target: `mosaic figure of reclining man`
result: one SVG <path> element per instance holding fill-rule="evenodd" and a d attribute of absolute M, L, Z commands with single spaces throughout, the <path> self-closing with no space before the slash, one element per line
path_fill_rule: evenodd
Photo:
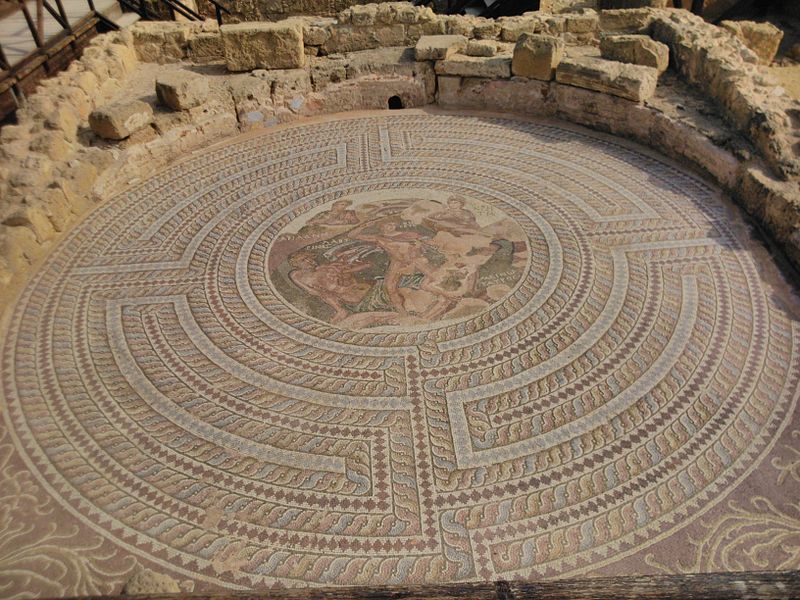
<path fill-rule="evenodd" d="M 484 309 L 492 304 L 480 277 L 502 274 L 518 277 L 520 269 L 514 251 L 527 253 L 527 246 L 519 241 L 520 232 L 513 233 L 514 243 L 503 238 L 504 230 L 513 228 L 507 219 L 497 219 L 482 226 L 463 199 L 454 197 L 448 200 L 446 206 L 432 200 L 415 200 L 366 203 L 350 209 L 348 201 L 336 201 L 329 210 L 313 216 L 302 231 L 313 231 L 315 241 L 296 250 L 288 256 L 288 279 L 299 289 L 321 301 L 331 309 L 323 318 L 341 326 L 360 328 L 387 325 L 428 323 L 455 313 L 462 316 Z"/>

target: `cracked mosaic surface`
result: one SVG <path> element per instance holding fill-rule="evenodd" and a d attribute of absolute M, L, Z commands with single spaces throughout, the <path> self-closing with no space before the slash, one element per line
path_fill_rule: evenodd
<path fill-rule="evenodd" d="M 664 160 L 608 137 L 549 123 L 405 111 L 296 125 L 241 138 L 165 170 L 100 207 L 62 242 L 21 296 L 10 321 L 2 353 L 5 431 L 0 448 L 16 518 L 0 511 L 0 572 L 16 573 L 7 590 L 43 571 L 35 549 L 57 535 L 86 563 L 80 587 L 47 588 L 49 593 L 105 589 L 130 571 L 130 558 L 206 587 L 314 584 L 400 583 L 682 570 L 690 538 L 700 549 L 694 569 L 723 568 L 724 531 L 751 527 L 768 542 L 776 524 L 754 517 L 739 525 L 745 506 L 772 510 L 790 537 L 797 528 L 796 442 L 800 328 L 787 287 L 750 243 L 740 219 L 707 183 Z M 765 545 L 758 554 L 762 569 L 792 564 L 783 547 Z M 19 532 L 19 522 L 63 524 L 43 537 Z M 19 535 L 33 541 L 22 568 L 14 562 Z M 708 545 L 691 526 L 708 523 Z"/>

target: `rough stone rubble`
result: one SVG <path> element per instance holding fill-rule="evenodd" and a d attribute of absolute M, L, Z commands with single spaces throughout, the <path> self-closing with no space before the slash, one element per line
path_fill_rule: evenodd
<path fill-rule="evenodd" d="M 137 24 L 131 31 L 100 35 L 69 69 L 44 83 L 18 114 L 20 124 L 3 127 L 0 137 L 0 283 L 19 283 L 57 235 L 82 213 L 179 156 L 236 133 L 317 114 L 386 107 L 388 98 L 399 97 L 405 108 L 437 104 L 443 108 L 487 110 L 564 119 L 637 140 L 664 153 L 690 162 L 710 175 L 764 225 L 795 265 L 800 265 L 800 105 L 775 85 L 762 66 L 775 43 L 765 32 L 745 25 L 716 27 L 687 12 L 667 9 L 589 10 L 563 14 L 537 12 L 497 20 L 436 15 L 429 9 L 400 2 L 357 6 L 342 11 L 337 18 L 293 17 L 277 23 L 248 23 L 218 27 L 214 21 L 199 23 L 153 22 Z M 706 119 L 699 113 L 681 114 L 682 98 L 673 98 L 659 82 L 665 78 L 685 83 L 710 101 L 723 119 Z M 131 98 L 124 92 L 144 63 L 161 63 L 174 69 L 159 75 L 145 98 Z"/>

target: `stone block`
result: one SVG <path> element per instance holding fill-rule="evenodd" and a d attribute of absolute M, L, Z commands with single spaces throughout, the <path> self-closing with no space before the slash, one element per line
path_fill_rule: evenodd
<path fill-rule="evenodd" d="M 501 26 L 500 39 L 505 42 L 516 42 L 523 33 L 536 33 L 541 31 L 542 25 L 542 19 L 538 17 L 518 17 L 505 18 L 501 20 Z"/>
<path fill-rule="evenodd" d="M 48 216 L 48 208 L 39 197 L 30 199 L 23 204 L 14 207 L 10 207 L 9 214 L 4 214 L 2 220 L 2 225 L 13 227 L 25 227 L 33 232 L 37 242 L 42 244 L 51 239 L 55 235 L 55 230 L 51 221 Z"/>
<path fill-rule="evenodd" d="M 42 252 L 41 246 L 32 230 L 26 227 L 16 227 L 0 225 L 0 255 L 5 261 L 8 268 L 14 273 L 19 273 L 27 270 L 29 266 Z"/>
<path fill-rule="evenodd" d="M 552 116 L 555 112 L 555 105 L 550 93 L 550 83 L 522 78 L 502 79 L 466 78 L 442 76 L 439 80 L 437 104 L 445 108 L 454 108 L 497 111 L 544 116 Z"/>
<path fill-rule="evenodd" d="M 767 22 L 759 23 L 751 21 L 721 21 L 720 26 L 734 34 L 738 38 L 751 50 L 757 54 L 760 64 L 769 65 L 774 59 L 784 35 L 783 31 L 772 24 Z"/>
<path fill-rule="evenodd" d="M 645 35 L 615 35 L 602 37 L 600 44 L 601 56 L 606 59 L 627 63 L 647 66 L 656 68 L 660 74 L 667 69 L 669 62 L 669 48 L 664 44 L 656 41 Z"/>
<path fill-rule="evenodd" d="M 428 35 L 445 35 L 446 33 L 444 20 L 440 19 L 412 25 L 405 25 L 405 45 L 415 45 L 421 37 Z"/>
<path fill-rule="evenodd" d="M 335 23 L 334 19 L 319 17 L 291 17 L 285 21 L 292 23 L 297 23 L 301 29 L 303 34 L 303 40 L 306 47 L 311 46 L 320 46 L 324 44 L 330 36 L 330 30 Z"/>
<path fill-rule="evenodd" d="M 564 42 L 559 38 L 537 34 L 523 34 L 519 39 L 514 49 L 512 64 L 512 73 L 517 76 L 537 79 L 547 81 L 553 79 L 555 71 L 564 54 Z"/>
<path fill-rule="evenodd" d="M 358 27 L 347 25 L 340 25 L 331 29 L 331 35 L 321 47 L 323 54 L 335 54 L 351 52 L 383 47 L 405 45 L 405 30 L 403 25 L 396 25 L 376 27 Z"/>
<path fill-rule="evenodd" d="M 245 126 L 249 125 L 260 124 L 269 116 L 273 114 L 275 109 L 272 98 L 272 85 L 271 81 L 247 75 L 239 75 L 231 78 L 228 82 L 228 87 L 233 99 L 238 120 Z"/>
<path fill-rule="evenodd" d="M 43 154 L 55 161 L 61 161 L 67 158 L 73 152 L 73 146 L 63 138 L 60 132 L 46 130 L 37 134 L 31 142 L 30 147 L 31 151 Z"/>
<path fill-rule="evenodd" d="M 134 48 L 139 59 L 147 62 L 168 63 L 185 58 L 188 38 L 187 34 L 191 29 L 191 24 L 184 23 L 157 21 L 139 21 L 130 30 L 133 37 Z"/>
<path fill-rule="evenodd" d="M 458 54 L 446 60 L 435 62 L 435 70 L 438 75 L 450 75 L 464 77 L 499 78 L 509 78 L 511 74 L 511 55 L 500 55 L 492 57 L 475 57 Z"/>
<path fill-rule="evenodd" d="M 192 61 L 198 63 L 206 63 L 222 61 L 225 59 L 224 47 L 220 33 L 201 33 L 189 39 L 189 51 Z"/>
<path fill-rule="evenodd" d="M 355 5 L 340 12 L 340 22 L 358 26 L 370 26 L 375 24 L 378 10 L 378 4 Z"/>
<path fill-rule="evenodd" d="M 308 71 L 304 69 L 292 69 L 290 70 L 259 70 L 253 71 L 251 75 L 258 78 L 264 82 L 268 82 L 271 89 L 273 103 L 276 105 L 292 99 L 298 96 L 303 95 L 311 91 L 311 79 Z"/>
<path fill-rule="evenodd" d="M 578 34 L 597 32 L 599 25 L 599 18 L 597 12 L 593 10 L 585 10 L 579 13 L 564 15 L 565 19 L 565 26 L 566 32 Z"/>
<path fill-rule="evenodd" d="M 229 71 L 247 71 L 255 69 L 287 69 L 304 67 L 305 57 L 302 32 L 296 23 L 285 23 L 247 22 L 235 24 L 224 25 L 220 28 L 227 67 Z"/>
<path fill-rule="evenodd" d="M 312 60 L 310 70 L 310 76 L 314 89 L 318 91 L 324 89 L 329 85 L 339 83 L 345 80 L 347 76 L 347 61 L 342 57 L 326 57 Z"/>
<path fill-rule="evenodd" d="M 153 112 L 150 105 L 138 100 L 117 102 L 103 106 L 93 111 L 89 117 L 89 124 L 94 133 L 103 138 L 113 140 L 121 140 L 127 138 L 133 133 L 149 125 L 153 120 Z"/>
<path fill-rule="evenodd" d="M 647 33 L 652 23 L 654 16 L 654 11 L 645 7 L 644 9 L 629 9 L 607 10 L 601 11 L 599 19 L 599 27 L 601 31 L 607 32 L 630 33 Z"/>
<path fill-rule="evenodd" d="M 563 58 L 556 70 L 556 80 L 560 83 L 606 93 L 637 102 L 644 102 L 652 96 L 656 88 L 658 77 L 658 71 L 651 67 L 627 64 L 588 56 Z"/>
<path fill-rule="evenodd" d="M 599 0 L 598 4 L 598 8 L 603 9 L 625 9 L 648 8 L 657 8 L 661 9 L 666 8 L 669 3 L 669 0 Z"/>
<path fill-rule="evenodd" d="M 491 40 L 472 40 L 468 42 L 464 53 L 469 56 L 480 57 L 489 57 L 497 55 L 497 43 Z"/>
<path fill-rule="evenodd" d="M 202 104 L 207 100 L 209 92 L 208 78 L 198 74 L 186 71 L 170 71 L 157 76 L 155 87 L 158 99 L 161 104 L 174 110 L 185 110 Z"/>
<path fill-rule="evenodd" d="M 475 17 L 467 15 L 446 15 L 440 18 L 443 21 L 446 34 L 450 34 L 463 35 L 468 38 L 472 38 L 476 21 Z"/>
<path fill-rule="evenodd" d="M 473 36 L 477 39 L 496 39 L 500 36 L 501 24 L 493 19 L 479 18 L 473 29 Z"/>
<path fill-rule="evenodd" d="M 431 101 L 436 88 L 436 77 L 433 63 L 426 61 L 416 62 L 414 48 L 400 47 L 391 47 L 346 54 L 341 60 L 341 64 L 337 59 L 334 64 L 339 63 L 344 69 L 346 79 L 353 79 L 366 76 L 375 76 L 383 78 L 409 78 L 421 84 L 424 88 Z M 319 89 L 316 82 L 317 78 L 312 70 L 312 75 L 315 79 L 315 88 Z"/>
<path fill-rule="evenodd" d="M 444 60 L 455 54 L 464 50 L 468 41 L 464 36 L 458 35 L 432 35 L 430 36 L 422 36 L 417 43 L 415 47 L 415 57 L 417 61 L 434 60 Z"/>
<path fill-rule="evenodd" d="M 436 16 L 430 8 L 421 6 L 414 6 L 408 2 L 382 2 L 377 4 L 376 22 L 387 25 L 399 24 L 408 25 L 418 24 L 435 20 Z"/>

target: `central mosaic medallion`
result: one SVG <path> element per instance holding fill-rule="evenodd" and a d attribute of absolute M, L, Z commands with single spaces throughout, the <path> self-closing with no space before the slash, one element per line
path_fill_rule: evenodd
<path fill-rule="evenodd" d="M 650 544 L 663 539 L 665 557 L 679 556 L 687 543 L 673 540 L 674 531 L 707 515 L 757 467 L 794 414 L 800 387 L 799 330 L 775 286 L 769 286 L 718 191 L 663 159 L 614 139 L 560 125 L 412 111 L 320 120 L 239 138 L 165 170 L 105 203 L 63 240 L 18 300 L 2 349 L 3 416 L 11 433 L 0 437 L 0 461 L 10 443 L 51 500 L 35 509 L 62 527 L 58 545 L 86 548 L 80 555 L 110 556 L 93 539 L 206 586 L 366 585 L 575 576 L 636 553 L 637 571 Z"/>
<path fill-rule="evenodd" d="M 394 326 L 402 329 L 432 325 L 479 314 L 510 294 L 527 270 L 529 253 L 527 237 L 519 225 L 498 209 L 461 194 L 437 193 L 420 189 L 365 194 L 358 197 L 337 200 L 318 208 L 289 224 L 274 241 L 270 250 L 268 271 L 271 282 L 280 295 L 303 313 L 343 328 L 362 329 Z"/>

